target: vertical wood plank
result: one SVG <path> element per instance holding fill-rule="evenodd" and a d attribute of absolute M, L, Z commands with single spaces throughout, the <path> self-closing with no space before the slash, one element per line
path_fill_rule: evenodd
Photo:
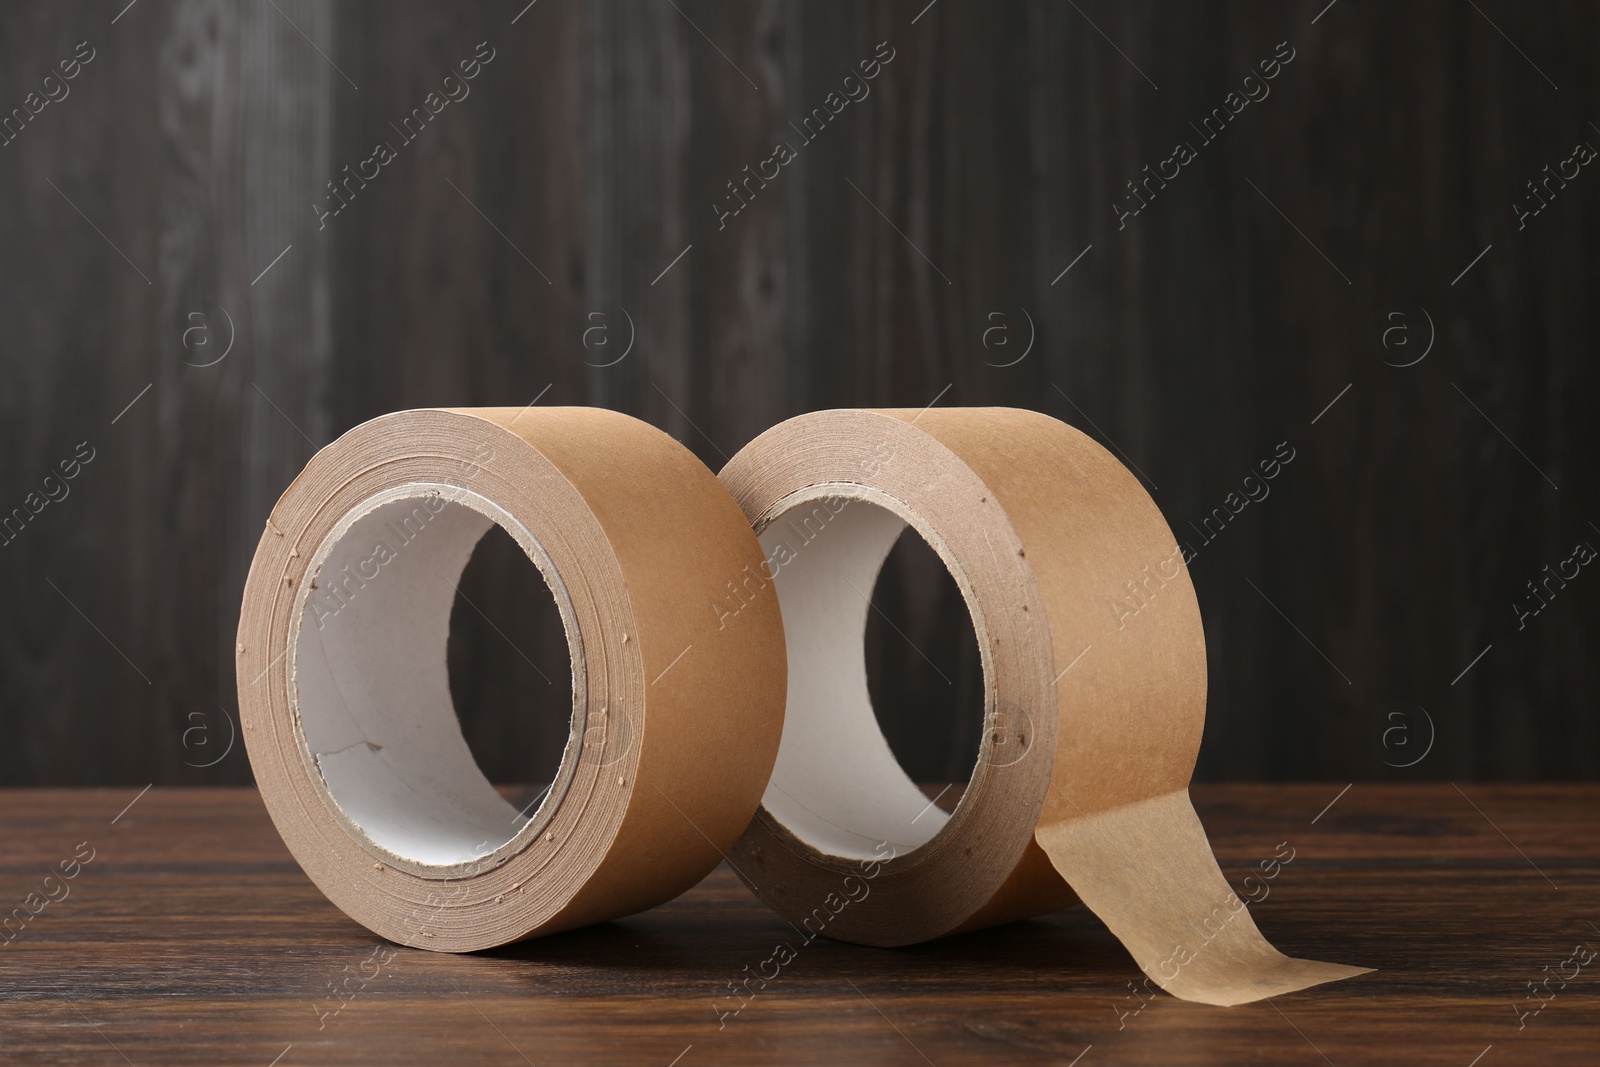
<path fill-rule="evenodd" d="M 242 753 L 197 771 L 227 734 L 238 592 L 265 514 L 314 449 L 357 422 L 396 408 L 443 404 L 596 403 L 633 413 L 673 433 L 712 467 L 779 418 L 834 406 L 963 403 L 1034 407 L 1081 427 L 1139 469 L 1177 534 L 1199 552 L 1192 569 L 1207 624 L 1213 703 L 1200 773 L 1209 777 L 1594 776 L 1600 724 L 1587 710 L 1600 670 L 1590 653 L 1599 596 L 1580 575 L 1520 624 L 1514 605 L 1581 540 L 1600 545 L 1594 471 L 1596 206 L 1586 170 L 1520 230 L 1510 205 L 1581 139 L 1597 144 L 1596 12 L 1582 3 L 1296 7 L 934 3 L 509 3 L 145 0 L 124 11 L 79 2 L 0 9 L 0 115 L 86 39 L 97 57 L 0 152 L 0 511 L 9 516 L 83 440 L 96 458 L 0 550 L 0 602 L 21 606 L 0 629 L 0 784 L 245 781 Z M 892 558 L 877 603 L 912 642 L 880 626 L 867 641 L 885 722 L 918 776 L 958 775 L 981 691 L 955 597 L 928 554 L 909 549 Z M 466 733 L 501 779 L 561 742 L 560 720 L 514 704 L 529 662 L 558 667 L 565 650 L 523 559 L 490 545 L 468 571 L 450 655 Z M 1111 205 L 1284 39 L 1297 58 L 1135 216 L 1120 221 Z M 496 58 L 412 140 L 393 128 L 483 42 Z M 1385 313 L 1401 305 L 1431 316 L 1435 346 L 1417 367 L 1385 366 Z M 1213 539 L 1197 529 L 1284 440 L 1297 458 Z M 1436 747 L 1415 770 L 1382 744 L 1391 710 L 1421 707 L 1433 720 Z M 883 41 L 896 58 L 814 136 L 798 128 Z M 323 227 L 312 207 L 383 139 L 397 152 Z M 776 178 L 752 179 L 780 141 L 796 152 Z"/>

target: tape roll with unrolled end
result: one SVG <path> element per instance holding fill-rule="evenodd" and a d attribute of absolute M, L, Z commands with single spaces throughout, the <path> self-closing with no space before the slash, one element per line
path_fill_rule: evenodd
<path fill-rule="evenodd" d="M 767 594 L 781 602 L 789 667 L 784 739 L 760 812 L 730 857 L 756 893 L 805 933 L 876 945 L 903 945 L 1050 911 L 1081 899 L 1103 920 L 1152 979 L 1178 997 L 1218 1004 L 1240 1003 L 1362 972 L 1359 968 L 1291 959 L 1268 945 L 1218 867 L 1186 791 L 1201 739 L 1207 687 L 1204 639 L 1196 599 L 1173 534 L 1133 474 L 1089 437 L 1046 415 L 1014 409 L 830 410 L 794 418 L 767 431 L 737 453 L 720 475 L 762 541 Z M 948 817 L 904 773 L 877 726 L 867 687 L 862 637 L 876 577 L 890 548 L 908 523 L 937 552 L 964 596 L 977 635 L 985 683 L 985 728 L 972 778 Z"/>
<path fill-rule="evenodd" d="M 597 408 L 402 411 L 358 426 L 317 454 L 273 508 L 244 591 L 236 652 L 241 721 L 255 777 L 272 819 L 306 874 L 348 915 L 391 940 L 429 949 L 469 951 L 632 913 L 669 899 L 702 879 L 745 827 L 768 779 L 781 731 L 785 662 L 778 605 L 769 599 L 726 620 L 714 608 L 731 580 L 762 561 L 750 527 L 710 471 L 672 438 L 631 417 Z M 484 778 L 462 736 L 450 697 L 446 647 L 457 583 L 476 542 L 494 523 L 508 531 L 540 571 L 561 615 L 571 660 L 570 724 L 559 771 L 535 811 L 521 813 Z M 508 714 L 536 714 L 547 693 L 532 693 Z"/>

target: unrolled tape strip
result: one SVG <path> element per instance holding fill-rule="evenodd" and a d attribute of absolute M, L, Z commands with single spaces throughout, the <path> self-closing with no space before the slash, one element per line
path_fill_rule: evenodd
<path fill-rule="evenodd" d="M 780 752 L 761 809 L 730 858 L 758 895 L 806 933 L 883 946 L 901 945 L 1050 911 L 1081 899 L 1104 921 L 1150 978 L 1180 998 L 1230 1006 L 1360 973 L 1363 969 L 1289 958 L 1269 945 L 1219 869 L 1186 789 L 1202 737 L 1207 665 L 1198 605 L 1174 539 L 1154 503 L 1126 467 L 1086 436 L 1048 416 L 1009 408 L 818 412 L 792 419 L 765 432 L 736 455 L 720 475 L 759 536 L 766 560 L 736 591 L 739 614 L 780 600 L 788 658 L 788 698 Z M 862 638 L 875 576 L 907 523 L 936 550 L 963 593 L 979 643 L 986 690 L 986 727 L 973 777 L 948 818 L 904 774 L 877 726 L 868 694 Z M 1127 581 L 1142 591 L 1131 612 Z"/>
<path fill-rule="evenodd" d="M 632 913 L 674 897 L 704 876 L 747 825 L 767 782 L 780 736 L 785 681 L 781 623 L 776 601 L 753 605 L 729 623 L 709 608 L 731 578 L 761 563 L 759 546 L 743 516 L 709 470 L 669 436 L 625 415 L 594 408 L 402 411 L 358 426 L 316 455 L 274 508 L 258 547 L 244 593 L 236 650 L 241 721 L 257 783 L 276 827 L 307 874 L 345 913 L 394 942 L 440 950 L 469 951 Z M 571 728 L 558 774 L 536 811 L 521 814 L 486 781 L 463 739 L 449 692 L 446 646 L 457 581 L 478 539 L 496 522 L 518 542 L 541 573 L 560 610 L 572 659 Z M 505 715 L 548 713 L 548 694 L 531 693 Z"/>

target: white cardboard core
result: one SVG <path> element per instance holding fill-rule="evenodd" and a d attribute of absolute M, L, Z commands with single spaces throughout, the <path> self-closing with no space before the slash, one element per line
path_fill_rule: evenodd
<path fill-rule="evenodd" d="M 814 486 L 793 498 L 758 534 L 781 605 L 788 661 L 788 691 L 781 746 L 763 802 L 766 812 L 807 845 L 827 855 L 856 859 L 882 859 L 881 843 L 889 841 L 900 855 L 931 840 L 949 819 L 906 774 L 880 730 L 869 696 L 863 639 L 872 594 L 882 564 L 907 523 L 886 505 L 899 502 L 865 486 Z"/>
<path fill-rule="evenodd" d="M 540 570 L 558 603 L 573 653 L 573 705 L 580 705 L 582 671 L 570 602 L 545 553 L 525 527 L 489 499 L 454 486 L 413 484 L 386 491 L 356 507 L 334 528 L 312 558 L 291 623 L 289 678 L 304 753 L 337 809 L 378 853 L 427 874 L 457 874 L 498 852 L 490 864 L 514 853 L 537 833 L 558 804 L 575 765 L 582 731 L 571 731 L 560 769 L 538 810 L 527 818 L 500 796 L 477 765 L 463 737 L 450 694 L 446 654 L 451 612 L 462 570 L 480 538 L 496 521 L 518 541 Z"/>

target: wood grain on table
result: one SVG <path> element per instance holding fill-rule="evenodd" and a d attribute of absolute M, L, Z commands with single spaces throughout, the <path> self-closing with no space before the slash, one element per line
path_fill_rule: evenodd
<path fill-rule="evenodd" d="M 138 790 L 0 791 L 0 909 L 35 913 L 0 945 L 0 1057 L 6 1064 L 539 1064 L 976 1064 L 1437 1064 L 1458 1067 L 1594 1061 L 1600 1056 L 1600 959 L 1570 978 L 1575 947 L 1600 948 L 1600 786 L 1386 785 L 1196 785 L 1194 798 L 1234 886 L 1287 843 L 1294 855 L 1251 911 L 1268 938 L 1289 954 L 1377 967 L 1375 974 L 1226 1010 L 1132 993 L 1140 974 L 1119 945 L 1084 908 L 907 949 L 883 950 L 816 940 L 740 1011 L 728 988 L 795 934 L 722 867 L 679 900 L 631 918 L 473 956 L 448 956 L 391 946 L 344 917 L 299 872 L 251 789 L 154 789 L 132 801 Z"/>

